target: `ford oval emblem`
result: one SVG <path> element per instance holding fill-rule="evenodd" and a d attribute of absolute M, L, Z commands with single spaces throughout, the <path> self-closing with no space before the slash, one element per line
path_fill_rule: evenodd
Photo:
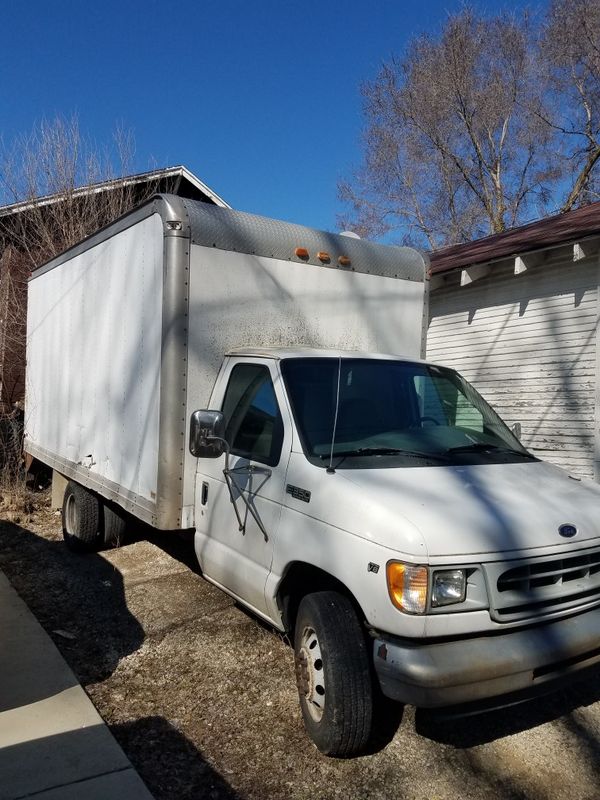
<path fill-rule="evenodd" d="M 570 538 L 574 537 L 577 533 L 577 527 L 572 524 L 563 524 L 557 529 L 560 535 L 565 538 Z"/>

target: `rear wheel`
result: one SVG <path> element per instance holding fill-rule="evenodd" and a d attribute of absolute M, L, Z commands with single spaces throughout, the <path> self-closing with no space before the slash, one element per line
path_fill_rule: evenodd
<path fill-rule="evenodd" d="M 300 703 L 305 726 L 309 735 L 321 752 L 333 756 L 346 757 L 355 755 L 364 750 L 370 738 L 373 715 L 373 691 L 368 650 L 363 630 L 353 606 L 348 598 L 336 591 L 323 591 L 308 595 L 300 602 L 295 629 L 295 664 Z"/>
<path fill-rule="evenodd" d="M 116 548 L 124 544 L 127 525 L 127 517 L 125 511 L 104 501 L 102 511 L 103 520 L 102 531 L 102 538 L 104 546 Z"/>
<path fill-rule="evenodd" d="M 90 550 L 99 542 L 100 518 L 100 503 L 97 497 L 79 484 L 69 480 L 64 494 L 62 509 L 62 520 L 63 534 L 65 542 L 70 549 L 76 551 Z"/>

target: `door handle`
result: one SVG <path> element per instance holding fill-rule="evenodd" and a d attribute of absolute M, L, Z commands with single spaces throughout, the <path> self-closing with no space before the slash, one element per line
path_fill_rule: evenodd
<path fill-rule="evenodd" d="M 209 484 L 207 482 L 203 482 L 202 484 L 201 491 L 201 505 L 204 506 L 207 504 Z"/>

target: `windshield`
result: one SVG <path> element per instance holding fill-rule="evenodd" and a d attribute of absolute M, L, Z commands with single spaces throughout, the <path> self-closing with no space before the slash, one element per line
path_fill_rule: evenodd
<path fill-rule="evenodd" d="M 457 373 L 449 369 L 420 363 L 387 360 L 320 358 L 294 358 L 282 360 L 282 372 L 305 455 L 313 463 L 328 466 L 333 448 L 333 467 L 338 468 L 439 465 L 483 463 L 502 463 L 533 459 L 498 416 L 476 391 Z"/>

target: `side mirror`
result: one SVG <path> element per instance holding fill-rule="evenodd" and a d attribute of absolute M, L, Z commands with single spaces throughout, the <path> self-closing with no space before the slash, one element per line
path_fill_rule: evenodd
<path fill-rule="evenodd" d="M 192 455 L 196 457 L 213 458 L 219 457 L 226 450 L 225 433 L 225 420 L 222 412 L 211 410 L 196 410 L 191 417 L 189 448 Z"/>
<path fill-rule="evenodd" d="M 512 425 L 510 429 L 513 434 L 516 438 L 520 440 L 521 438 L 521 422 L 517 422 Z"/>

